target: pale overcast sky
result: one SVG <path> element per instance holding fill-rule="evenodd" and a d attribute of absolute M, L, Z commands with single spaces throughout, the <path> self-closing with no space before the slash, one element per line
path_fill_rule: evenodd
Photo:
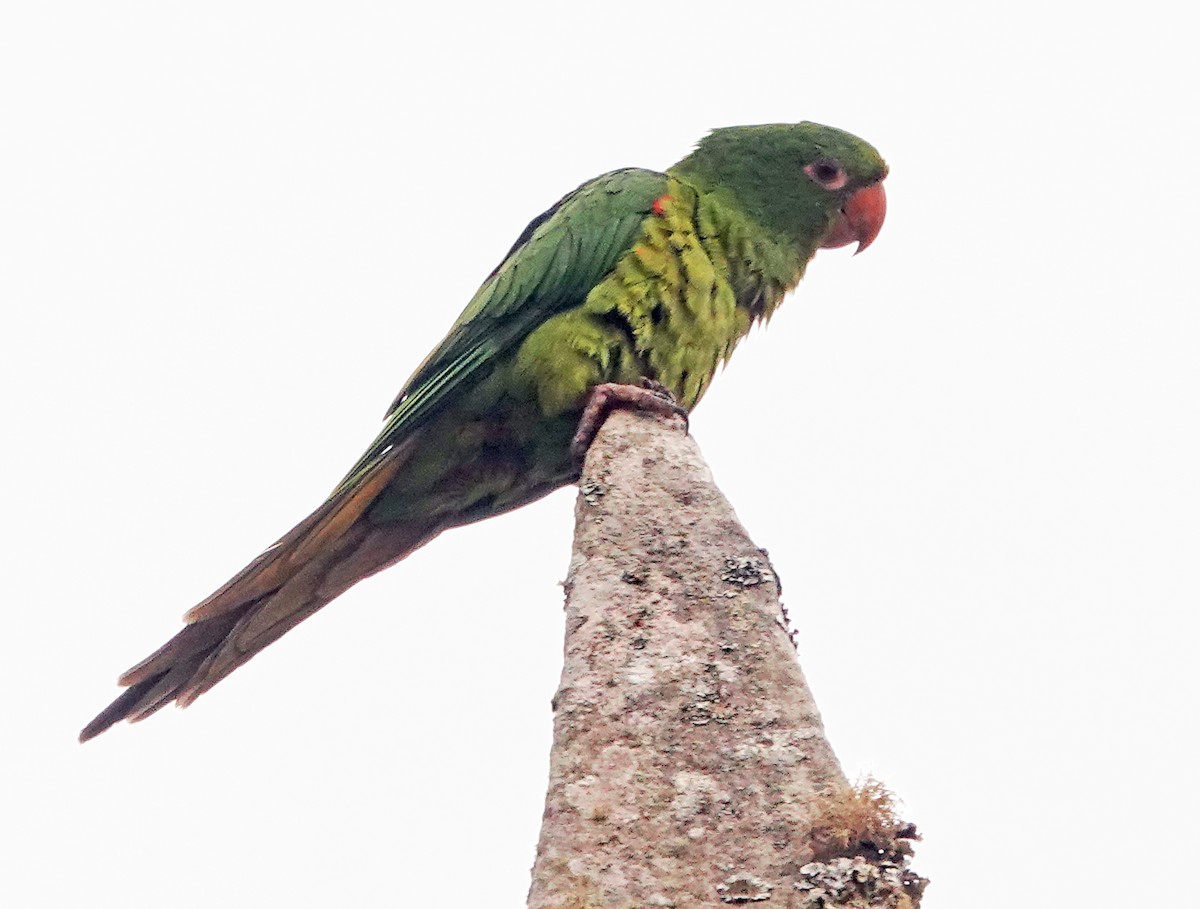
<path fill-rule="evenodd" d="M 173 710 L 78 747 L 76 730 L 115 694 L 114 676 L 176 631 L 179 616 L 318 503 L 376 433 L 385 406 L 529 219 L 583 180 L 618 166 L 668 167 L 712 126 L 809 119 L 844 127 L 872 141 L 891 163 L 888 224 L 868 253 L 822 252 L 771 325 L 744 344 L 694 416 L 691 430 L 756 542 L 771 552 L 799 633 L 800 657 L 848 774 L 873 773 L 894 788 L 925 835 L 915 867 L 932 878 L 925 909 L 1125 905 L 1141 887 L 1177 887 L 1160 869 L 1194 864 L 1198 514 L 1196 231 L 1194 41 L 1166 4 L 944 3 L 535 4 L 23 3 L 0 13 L 0 267 L 5 609 L 1 635 L 0 906 L 523 906 L 544 797 L 574 492 L 447 536 L 314 617 L 184 712 Z"/>

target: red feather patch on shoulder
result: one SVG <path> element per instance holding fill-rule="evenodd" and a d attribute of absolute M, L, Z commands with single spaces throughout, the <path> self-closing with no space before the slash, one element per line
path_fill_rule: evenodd
<path fill-rule="evenodd" d="M 653 201 L 651 208 L 652 213 L 657 216 L 663 216 L 665 213 L 665 204 L 672 200 L 670 195 L 662 195 Z"/>

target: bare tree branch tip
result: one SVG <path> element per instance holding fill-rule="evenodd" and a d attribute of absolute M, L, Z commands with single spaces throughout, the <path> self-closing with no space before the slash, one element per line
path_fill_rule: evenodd
<path fill-rule="evenodd" d="M 585 460 L 576 508 L 576 535 L 565 590 L 566 633 L 562 682 L 554 698 L 555 732 L 545 813 L 528 905 L 532 909 L 623 909 L 627 907 L 756 904 L 796 907 L 917 907 L 926 882 L 908 869 L 916 829 L 900 820 L 892 794 L 872 779 L 851 787 L 826 739 L 818 710 L 801 672 L 777 576 L 765 550 L 754 545 L 713 481 L 696 443 L 669 418 L 617 410 L 600 428 Z"/>

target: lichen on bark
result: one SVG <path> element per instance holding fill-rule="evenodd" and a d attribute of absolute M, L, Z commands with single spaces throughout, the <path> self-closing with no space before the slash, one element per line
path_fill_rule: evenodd
<path fill-rule="evenodd" d="M 905 852 L 888 851 L 887 864 L 856 841 L 834 855 L 813 828 L 851 788 L 824 734 L 819 713 L 797 661 L 775 573 L 765 552 L 754 545 L 714 482 L 696 444 L 676 419 L 617 410 L 602 427 L 586 458 L 577 501 L 575 541 L 566 586 L 564 670 L 554 702 L 555 726 L 548 794 L 528 905 L 533 909 L 622 909 L 649 906 L 916 906 L 921 896 Z M 842 897 L 857 900 L 867 890 L 851 888 L 865 874 L 878 896 L 894 876 L 901 881 L 897 894 L 909 902 L 835 902 Z M 834 894 L 822 888 L 840 875 L 851 881 Z"/>

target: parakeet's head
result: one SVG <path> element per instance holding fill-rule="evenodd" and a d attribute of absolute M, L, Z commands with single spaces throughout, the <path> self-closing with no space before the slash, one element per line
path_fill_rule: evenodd
<path fill-rule="evenodd" d="M 857 241 L 860 252 L 876 238 L 884 219 L 886 204 L 882 183 L 888 168 L 874 147 L 846 131 L 809 122 L 718 128 L 699 142 L 694 152 L 670 170 L 746 213 L 763 226 L 815 249 L 838 247 Z"/>

